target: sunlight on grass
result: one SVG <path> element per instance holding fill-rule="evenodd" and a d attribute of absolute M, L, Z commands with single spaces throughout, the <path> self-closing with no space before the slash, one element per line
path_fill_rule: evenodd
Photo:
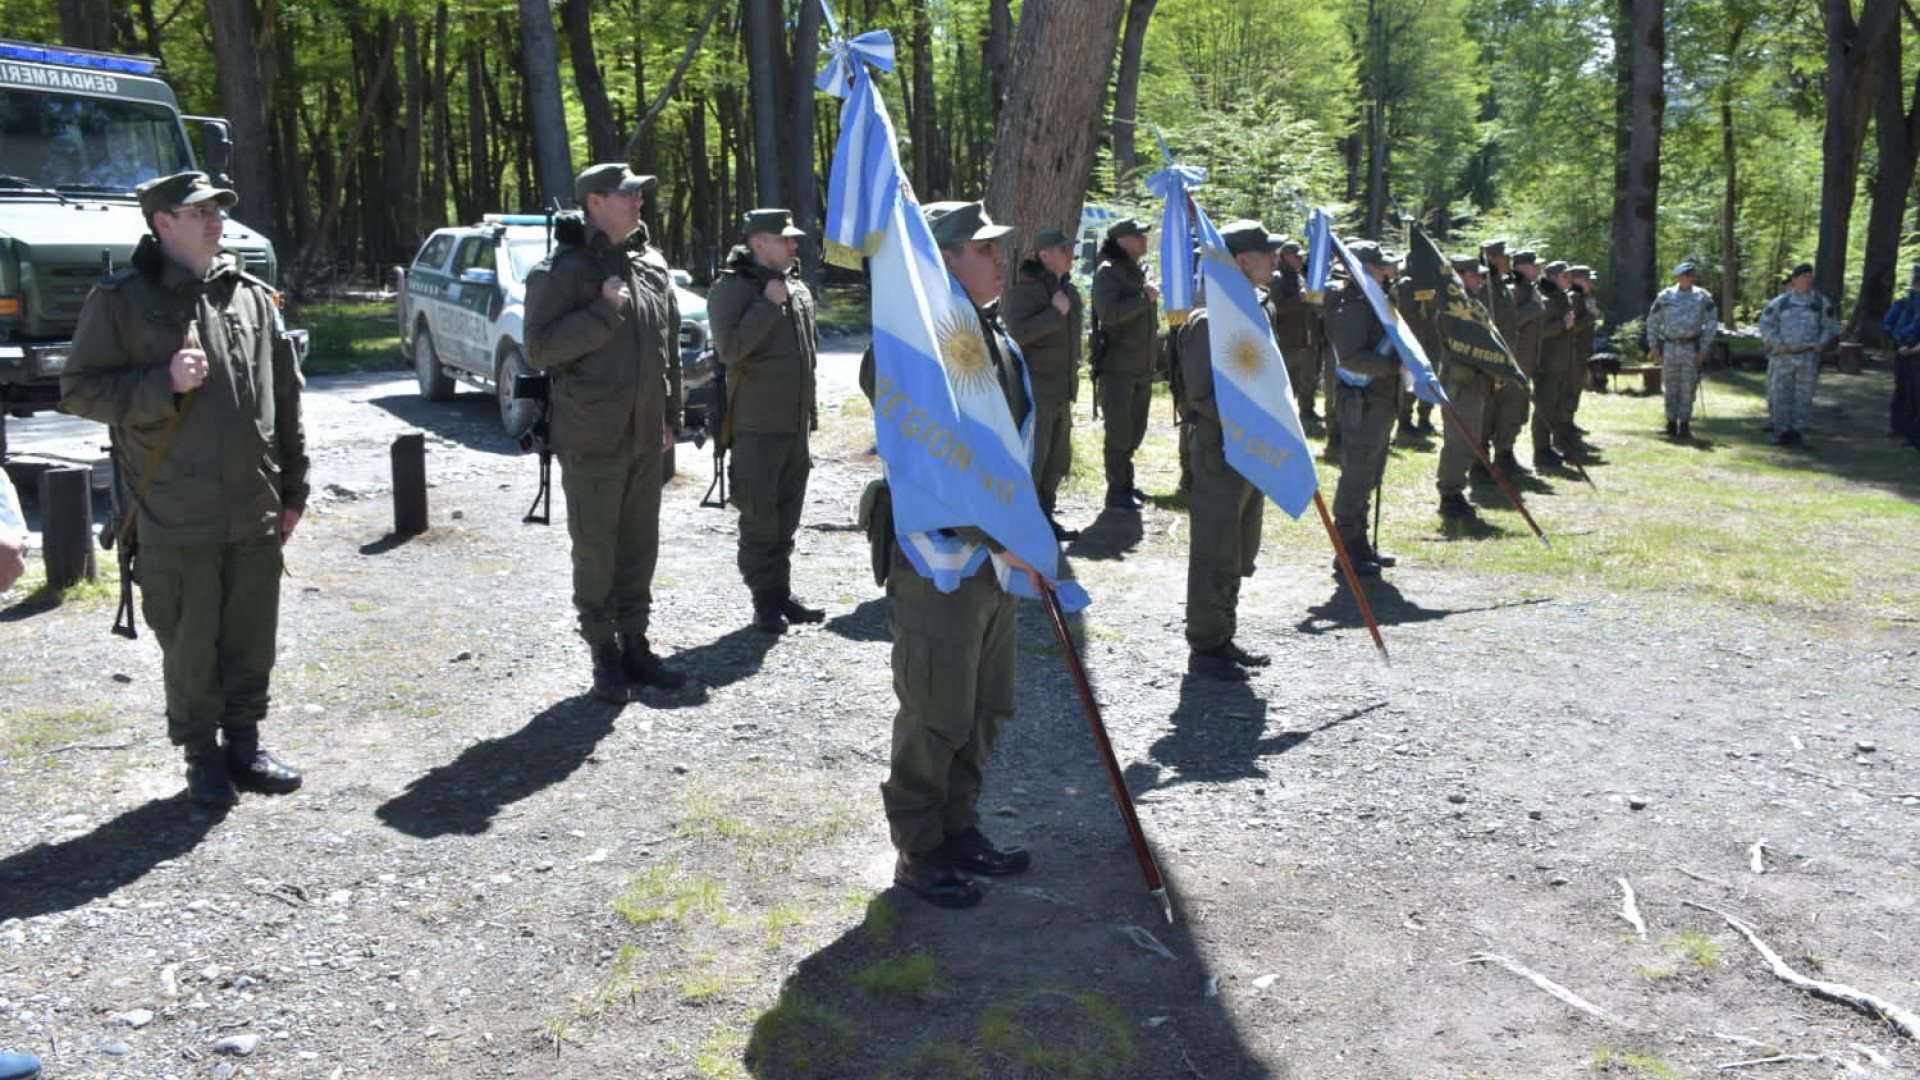
<path fill-rule="evenodd" d="M 614 909 L 631 922 L 641 924 L 663 921 L 680 922 L 694 915 L 705 915 L 723 922 L 726 911 L 723 886 L 717 879 L 701 874 L 682 874 L 675 863 L 651 866 L 638 878 L 631 882 L 614 902 Z"/>
<path fill-rule="evenodd" d="M 1639 1053 L 1603 1048 L 1591 1060 L 1592 1067 L 1605 1072 L 1633 1072 L 1663 1080 L 1679 1080 L 1681 1074 L 1671 1066 L 1654 1056 Z"/>
<path fill-rule="evenodd" d="M 401 353 L 395 307 L 393 302 L 316 303 L 300 305 L 288 309 L 287 320 L 289 327 L 306 329 L 311 336 L 310 351 L 303 370 L 308 376 L 403 369 L 406 361 Z"/>
<path fill-rule="evenodd" d="M 930 953 L 919 952 L 880 959 L 857 970 L 849 978 L 853 984 L 878 997 L 920 999 L 930 997 L 937 981 L 938 959 Z"/>

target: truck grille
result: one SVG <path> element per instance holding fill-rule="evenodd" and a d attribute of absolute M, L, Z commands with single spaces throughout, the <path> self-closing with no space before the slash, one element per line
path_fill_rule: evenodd
<path fill-rule="evenodd" d="M 78 320 L 81 309 L 88 294 L 101 277 L 98 263 L 88 264 L 71 264 L 35 267 L 39 295 L 29 304 L 32 317 L 30 334 L 35 337 L 69 336 Z"/>

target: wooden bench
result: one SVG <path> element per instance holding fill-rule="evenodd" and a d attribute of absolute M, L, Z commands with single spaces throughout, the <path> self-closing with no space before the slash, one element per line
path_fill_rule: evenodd
<path fill-rule="evenodd" d="M 1620 376 L 1638 376 L 1642 379 L 1644 392 L 1651 393 L 1659 391 L 1662 386 L 1662 367 L 1658 365 L 1624 366 L 1614 373 Z"/>

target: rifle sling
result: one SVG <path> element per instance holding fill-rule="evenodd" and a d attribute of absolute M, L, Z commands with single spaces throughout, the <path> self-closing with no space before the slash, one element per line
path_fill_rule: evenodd
<path fill-rule="evenodd" d="M 174 415 L 169 418 L 158 439 L 147 456 L 141 475 L 131 496 L 119 532 L 118 543 L 125 545 L 132 534 L 140 506 L 157 472 L 157 467 L 168 449 L 197 395 L 197 387 L 184 395 Z"/>

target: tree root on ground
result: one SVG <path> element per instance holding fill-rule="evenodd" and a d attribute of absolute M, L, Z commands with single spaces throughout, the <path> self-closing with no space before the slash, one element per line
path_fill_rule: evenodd
<path fill-rule="evenodd" d="M 1623 1021 L 1569 990 L 1506 956 L 1482 952 L 1467 958 L 1466 963 L 1488 963 L 1495 964 L 1528 980 L 1554 998 L 1604 1021 L 1625 1026 Z"/>
<path fill-rule="evenodd" d="M 1744 922 L 1734 916 L 1710 906 L 1692 901 L 1681 901 L 1686 905 L 1721 917 L 1728 925 L 1743 935 L 1768 963 L 1774 975 L 1788 984 L 1818 996 L 1859 1009 L 1887 1022 L 1909 1039 L 1920 1039 L 1920 1015 L 1876 996 L 1844 984 L 1808 978 L 1795 971 Z"/>

